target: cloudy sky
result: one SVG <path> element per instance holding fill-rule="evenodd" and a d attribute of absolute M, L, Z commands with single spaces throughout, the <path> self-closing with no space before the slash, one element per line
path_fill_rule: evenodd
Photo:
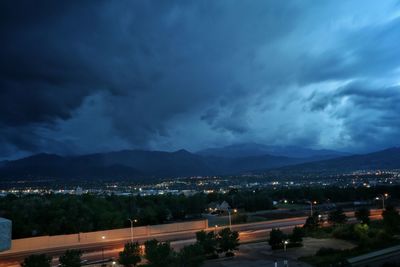
<path fill-rule="evenodd" d="M 209 0 L 195 1 L 10 1 L 0 1 L 0 159 L 9 159 L 40 152 L 67 154 L 77 154 L 133 148 L 172 150 L 183 148 L 194 151 L 204 148 L 246 142 L 254 142 L 273 145 L 293 145 L 361 152 L 399 145 L 400 132 L 400 1 L 254 1 Z"/>

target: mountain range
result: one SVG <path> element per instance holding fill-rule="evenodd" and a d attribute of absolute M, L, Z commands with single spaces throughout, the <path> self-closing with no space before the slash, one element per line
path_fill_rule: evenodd
<path fill-rule="evenodd" d="M 21 178 L 28 179 L 49 178 L 70 179 L 68 178 L 87 179 L 107 178 L 114 179 L 151 178 L 216 175 L 231 175 L 251 172 L 256 173 L 268 170 L 276 170 L 284 172 L 338 172 L 365 169 L 389 169 L 400 168 L 400 148 L 392 148 L 377 152 L 361 155 L 350 155 L 340 152 L 328 150 L 317 150 L 295 147 L 276 147 L 253 144 L 243 144 L 223 148 L 209 149 L 193 153 L 183 150 L 172 152 L 137 150 L 130 150 L 74 156 L 63 156 L 52 154 L 39 154 L 17 160 L 0 162 L 0 179 L 16 179 Z"/>
<path fill-rule="evenodd" d="M 315 173 L 340 173 L 361 170 L 387 170 L 400 169 L 400 147 L 394 147 L 383 150 L 366 154 L 345 156 L 327 160 L 317 161 L 283 167 L 278 169 L 280 171 L 294 173 L 306 173 L 310 174 Z"/>
<path fill-rule="evenodd" d="M 325 159 L 338 157 L 342 156 L 346 156 L 350 155 L 349 153 L 341 152 L 333 150 L 321 149 L 317 150 L 296 146 L 278 146 L 266 145 L 254 143 L 244 143 L 240 144 L 236 144 L 223 147 L 205 149 L 197 152 L 197 154 L 207 156 L 213 156 L 235 158 L 239 157 L 254 156 L 270 155 L 275 156 L 279 156 L 293 158 L 316 158 L 320 159 L 325 158 Z"/>
<path fill-rule="evenodd" d="M 0 163 L 0 178 L 26 178 L 33 179 L 46 177 L 61 178 L 78 178 L 82 179 L 103 178 L 132 178 L 155 177 L 171 177 L 186 176 L 235 174 L 258 169 L 267 169 L 285 166 L 292 164 L 307 162 L 307 160 L 303 159 L 266 155 L 258 156 L 251 156 L 236 158 L 230 158 L 211 156 L 204 156 L 192 153 L 185 150 L 180 150 L 173 152 L 134 150 L 125 150 L 116 152 L 102 153 L 78 156 L 62 156 L 51 154 L 39 154 L 13 161 L 8 161 Z"/>

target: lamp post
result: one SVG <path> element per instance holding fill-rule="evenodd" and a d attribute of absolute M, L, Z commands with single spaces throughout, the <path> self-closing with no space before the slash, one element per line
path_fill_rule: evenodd
<path fill-rule="evenodd" d="M 231 216 L 231 212 L 228 208 L 227 212 L 228 210 L 229 222 L 229 228 L 231 231 L 232 225 Z M 237 209 L 233 209 L 233 212 L 236 213 L 237 213 Z"/>
<path fill-rule="evenodd" d="M 286 253 L 286 249 L 288 242 L 289 244 L 288 240 L 285 240 L 284 243 L 284 250 Z"/>
<path fill-rule="evenodd" d="M 386 198 L 390 195 L 387 193 L 382 194 L 378 195 L 378 197 L 376 197 L 376 200 L 379 200 L 379 196 L 382 200 L 382 212 L 385 208 L 385 198 Z"/>
<path fill-rule="evenodd" d="M 132 219 L 128 218 L 129 222 L 130 220 L 131 225 L 130 229 L 131 237 L 131 241 L 133 244 L 133 224 L 136 223 L 137 223 L 137 219 Z"/>
<path fill-rule="evenodd" d="M 104 247 L 102 246 L 101 250 L 102 248 L 102 260 L 104 260 Z M 103 235 L 102 237 L 101 235 L 101 239 L 104 241 L 106 238 L 107 237 Z"/>
<path fill-rule="evenodd" d="M 317 203 L 317 201 L 310 201 L 310 216 L 313 216 L 313 204 L 316 205 Z"/>

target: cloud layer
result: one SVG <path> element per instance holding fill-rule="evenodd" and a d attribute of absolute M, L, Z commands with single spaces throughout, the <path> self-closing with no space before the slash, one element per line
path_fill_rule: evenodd
<path fill-rule="evenodd" d="M 291 145 L 359 151 L 365 151 L 396 145 L 399 134 L 400 58 L 398 47 L 400 40 L 400 15 L 396 1 L 356 1 L 337 3 L 306 1 L 70 1 L 63 3 L 48 1 L 5 1 L 0 4 L 2 42 L 0 49 L 0 158 L 13 158 L 36 152 L 51 152 L 64 154 L 85 153 L 132 148 L 143 148 L 172 150 L 182 148 L 194 150 L 212 146 L 251 141 L 269 144 Z"/>

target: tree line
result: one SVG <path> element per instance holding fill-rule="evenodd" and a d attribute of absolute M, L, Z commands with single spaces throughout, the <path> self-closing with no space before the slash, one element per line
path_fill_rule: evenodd
<path fill-rule="evenodd" d="M 214 258 L 218 258 L 221 253 L 228 257 L 234 256 L 234 251 L 238 249 L 239 243 L 239 235 L 237 231 L 232 231 L 228 228 L 224 228 L 217 233 L 211 232 L 200 231 L 196 233 L 196 242 L 190 245 L 184 246 L 181 250 L 177 252 L 173 250 L 169 242 L 161 242 L 155 239 L 146 241 L 143 245 L 144 249 L 138 242 L 129 242 L 124 245 L 124 249 L 119 254 L 118 263 L 125 267 L 133 267 L 138 265 L 143 259 L 147 260 L 145 266 L 158 267 L 200 267 L 206 259 Z M 78 250 L 67 250 L 64 254 L 59 257 L 60 267 L 82 267 L 82 251 Z M 45 254 L 38 255 L 32 255 L 26 258 L 21 264 L 22 267 L 51 267 L 52 257 Z"/>
<path fill-rule="evenodd" d="M 131 226 L 128 218 L 136 220 L 135 226 L 151 225 L 200 218 L 202 213 L 206 212 L 208 204 L 215 201 L 229 201 L 232 205 L 232 198 L 226 194 L 206 194 L 200 193 L 192 196 L 177 195 L 131 196 L 104 195 L 86 194 L 78 196 L 74 195 L 47 194 L 41 195 L 16 195 L 10 194 L 2 198 L 0 202 L 0 216 L 12 220 L 12 235 L 13 239 L 36 236 L 66 234 L 122 228 Z M 262 193 L 242 192 L 234 199 L 237 205 L 250 210 L 272 208 L 272 201 Z"/>
<path fill-rule="evenodd" d="M 0 199 L 0 216 L 12 220 L 13 224 L 13 239 L 19 238 L 44 235 L 71 234 L 76 233 L 121 228 L 130 226 L 129 218 L 137 220 L 136 226 L 158 224 L 179 221 L 201 217 L 201 213 L 205 212 L 209 203 L 227 201 L 231 207 L 250 212 L 254 211 L 274 209 L 272 201 L 284 199 L 300 202 L 306 200 L 315 200 L 321 203 L 328 201 L 333 202 L 340 201 L 371 200 L 379 194 L 389 193 L 391 199 L 400 199 L 399 185 L 390 187 L 352 188 L 326 187 L 275 188 L 267 188 L 256 190 L 243 190 L 233 189 L 226 193 L 214 193 L 208 194 L 200 193 L 190 196 L 168 194 L 164 195 L 144 196 L 126 196 L 86 194 L 78 196 L 74 195 L 45 194 L 41 195 L 18 195 L 10 194 Z"/>

